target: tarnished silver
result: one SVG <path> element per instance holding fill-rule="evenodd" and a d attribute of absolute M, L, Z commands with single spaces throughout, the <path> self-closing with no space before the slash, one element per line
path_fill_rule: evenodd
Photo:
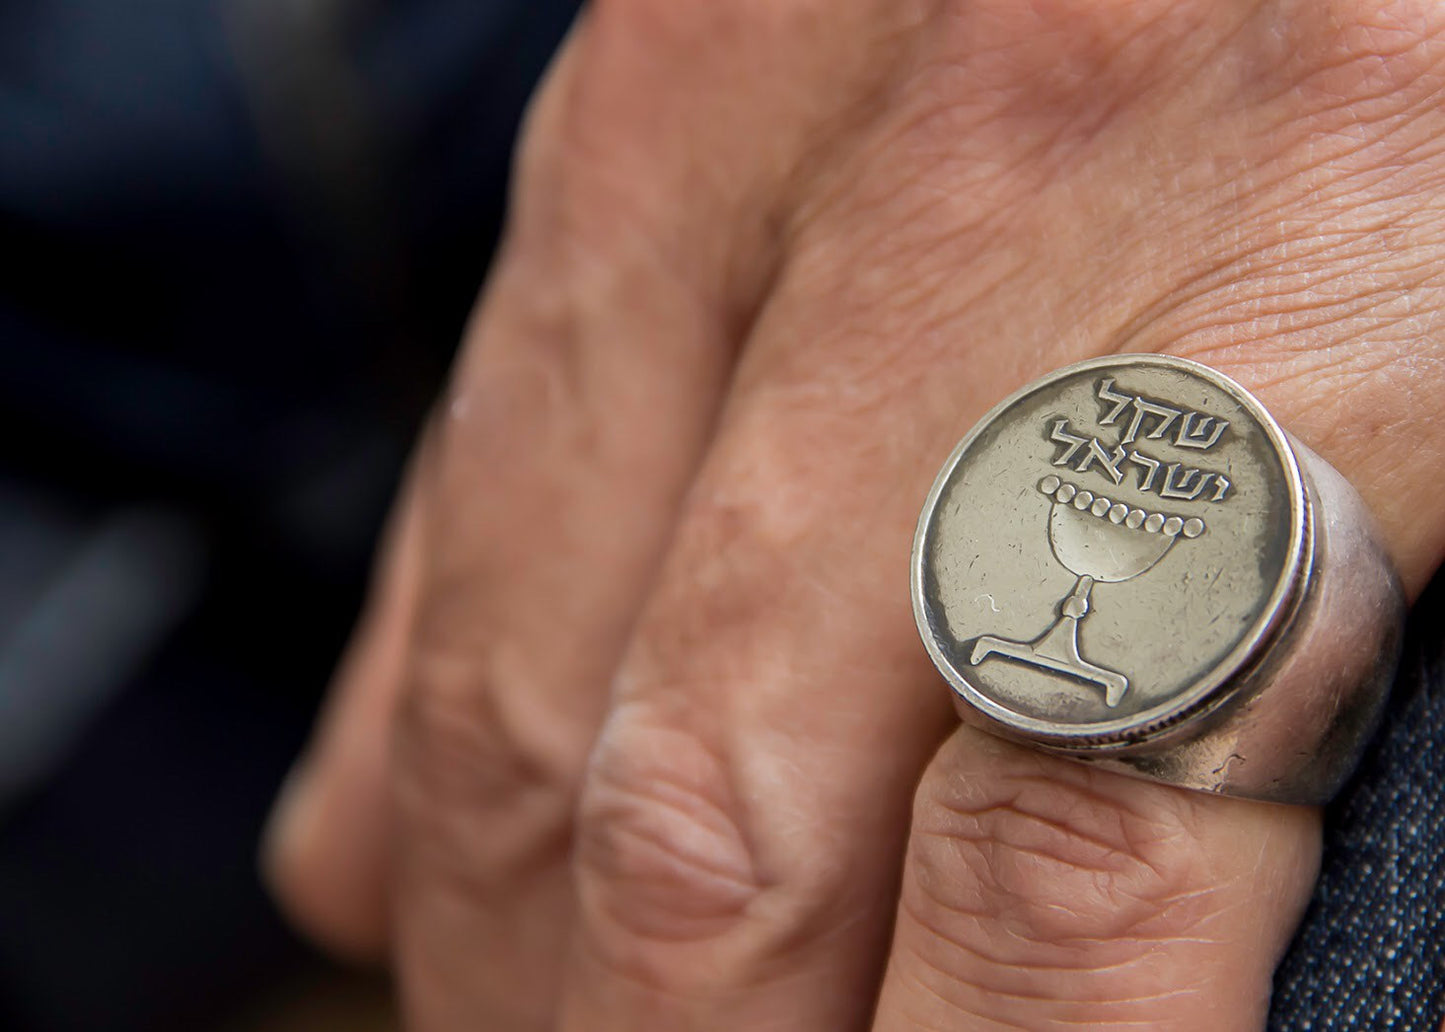
<path fill-rule="evenodd" d="M 1084 362 L 1054 372 L 1005 399 L 966 436 L 945 464 L 921 512 L 911 569 L 915 617 L 929 654 L 952 687 L 962 719 L 1002 736 L 1118 770 L 1195 789 L 1283 802 L 1320 803 L 1332 797 L 1353 770 L 1379 716 L 1397 661 L 1405 607 L 1399 582 L 1360 497 L 1338 472 L 1283 430 L 1256 399 L 1234 381 L 1199 363 L 1153 355 L 1124 355 Z"/>

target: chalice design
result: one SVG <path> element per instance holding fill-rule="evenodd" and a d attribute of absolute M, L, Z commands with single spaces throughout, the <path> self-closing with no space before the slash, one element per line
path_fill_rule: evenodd
<path fill-rule="evenodd" d="M 1039 490 L 1052 499 L 1048 520 L 1049 539 L 1054 557 L 1077 578 L 1070 592 L 1060 601 L 1058 618 L 1041 636 L 1029 641 L 1018 641 L 987 635 L 975 639 L 969 661 L 975 666 L 990 658 L 1010 660 L 1074 678 L 1104 688 L 1106 707 L 1116 707 L 1129 689 L 1129 680 L 1123 673 L 1085 660 L 1079 652 L 1078 626 L 1090 611 L 1090 596 L 1095 583 L 1122 583 L 1144 574 L 1161 560 L 1180 538 L 1196 538 L 1206 531 L 1202 519 L 1148 512 L 1099 496 L 1050 474 L 1039 483 Z"/>

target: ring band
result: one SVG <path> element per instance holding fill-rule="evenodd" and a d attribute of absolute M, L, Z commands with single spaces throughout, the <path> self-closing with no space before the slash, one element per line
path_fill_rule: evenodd
<path fill-rule="evenodd" d="M 1400 584 L 1363 501 L 1340 473 L 1283 430 L 1253 396 L 1232 380 L 1199 363 L 1158 355 L 1123 355 L 1069 365 L 1025 387 L 995 407 L 959 444 L 942 469 L 923 507 L 912 552 L 912 595 L 919 632 L 966 722 L 1015 741 L 1145 778 L 1205 791 L 1290 803 L 1322 803 L 1333 797 L 1351 774 L 1380 717 L 1399 654 L 1405 607 Z"/>

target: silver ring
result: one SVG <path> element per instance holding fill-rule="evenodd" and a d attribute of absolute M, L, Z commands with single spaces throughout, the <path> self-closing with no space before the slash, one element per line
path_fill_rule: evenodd
<path fill-rule="evenodd" d="M 1134 775 L 1205 791 L 1290 803 L 1320 803 L 1331 799 L 1350 775 L 1379 719 L 1398 658 L 1405 609 L 1401 586 L 1362 500 L 1340 473 L 1284 431 L 1256 398 L 1235 382 L 1200 363 L 1153 355 L 1124 355 L 1082 362 L 1047 375 L 1001 402 L 962 440 L 944 465 L 923 507 L 912 552 L 912 594 L 917 627 L 934 662 L 953 689 L 961 718 L 997 735 Z"/>

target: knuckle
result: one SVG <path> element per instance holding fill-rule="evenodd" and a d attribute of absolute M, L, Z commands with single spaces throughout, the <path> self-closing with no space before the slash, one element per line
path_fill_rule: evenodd
<path fill-rule="evenodd" d="M 499 869 L 533 860 L 532 848 L 552 848 L 567 839 L 578 764 L 567 742 L 536 709 L 523 680 L 501 673 L 495 653 L 458 651 L 434 646 L 419 648 L 412 659 L 409 682 L 399 706 L 394 743 L 394 788 L 399 815 L 413 835 L 458 857 L 463 864 Z"/>
<path fill-rule="evenodd" d="M 747 788 L 747 772 L 711 735 L 664 716 L 651 703 L 633 702 L 620 706 L 599 740 L 582 794 L 574 860 L 584 941 L 593 959 L 630 980 L 670 993 L 696 994 L 747 979 L 762 965 L 774 964 L 858 919 L 859 907 L 876 907 L 878 900 L 857 891 L 856 873 L 825 829 Z"/>
<path fill-rule="evenodd" d="M 775 712 L 768 686 L 796 677 L 810 656 L 795 634 L 810 578 L 798 575 L 799 554 L 789 546 L 810 522 L 787 501 L 800 482 L 775 493 L 777 469 L 765 455 L 745 479 L 718 478 L 726 487 L 693 492 L 672 559 L 636 630 L 614 691 L 614 707 L 595 745 L 580 797 L 574 858 L 585 943 L 604 965 L 646 985 L 676 991 L 723 984 L 740 972 L 697 963 L 700 949 L 713 957 L 725 941 L 733 958 L 783 957 L 857 916 L 857 858 L 836 842 L 836 828 L 818 816 L 829 807 L 799 805 L 799 799 L 826 796 L 809 783 L 806 762 L 775 763 L 772 755 L 742 752 L 741 725 L 756 726 L 762 712 Z"/>
<path fill-rule="evenodd" d="M 1218 879 L 1191 821 L 1188 801 L 1166 795 L 1122 792 L 1092 771 L 1020 773 L 979 779 L 940 773 L 935 765 L 919 790 L 904 905 L 940 942 L 1003 964 L 1027 966 L 1080 966 L 1097 962 L 1099 948 L 1143 951 L 1163 940 L 1187 937 L 1223 904 L 1217 899 Z"/>
<path fill-rule="evenodd" d="M 622 952 L 621 959 L 644 968 L 660 963 L 664 957 L 647 949 L 651 945 L 713 939 L 741 921 L 762 887 L 740 820 L 739 806 L 722 758 L 693 733 L 665 726 L 651 717 L 637 717 L 635 704 L 618 709 L 599 740 L 581 797 L 575 857 L 583 906 L 608 943 Z"/>

